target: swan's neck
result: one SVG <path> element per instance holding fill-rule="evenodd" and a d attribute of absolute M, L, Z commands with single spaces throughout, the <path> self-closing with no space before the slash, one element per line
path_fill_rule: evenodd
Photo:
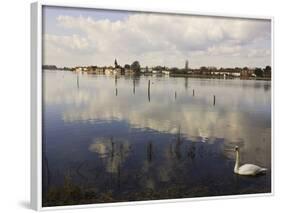
<path fill-rule="evenodd" d="M 237 173 L 239 169 L 240 163 L 240 157 L 238 149 L 236 152 L 236 161 L 234 169 L 234 172 Z"/>

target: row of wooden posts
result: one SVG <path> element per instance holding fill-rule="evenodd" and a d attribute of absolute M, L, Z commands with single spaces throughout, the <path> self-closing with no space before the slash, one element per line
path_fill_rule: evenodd
<path fill-rule="evenodd" d="M 117 76 L 115 76 L 115 87 L 116 85 L 115 93 L 116 97 L 118 95 L 117 82 Z M 150 103 L 150 86 L 151 84 L 149 79 L 148 82 L 148 99 Z M 133 94 L 135 94 L 135 79 L 133 79 Z M 216 97 L 217 96 L 213 95 L 213 105 L 217 104 L 216 103 Z M 77 75 L 77 87 L 79 90 L 79 75 Z M 192 95 L 195 96 L 195 90 L 193 89 Z M 177 97 L 177 93 L 175 90 L 175 100 Z"/>
<path fill-rule="evenodd" d="M 148 82 L 148 98 L 150 102 L 150 79 Z M 216 101 L 216 97 L 214 94 L 213 99 L 213 105 L 215 105 Z M 177 93 L 175 90 L 175 100 L 177 97 Z M 195 91 L 193 88 L 193 96 L 195 96 Z M 135 91 L 135 88 L 134 89 Z"/>
<path fill-rule="evenodd" d="M 150 92 L 151 84 L 149 79 L 148 82 L 148 99 L 150 103 Z M 133 94 L 135 94 L 135 79 L 133 79 Z M 213 99 L 213 105 L 217 104 L 216 103 L 216 97 L 214 94 Z M 117 86 L 117 77 L 115 77 L 115 85 Z M 175 100 L 177 97 L 177 93 L 175 90 Z M 193 96 L 195 96 L 195 91 L 193 88 Z M 116 97 L 118 93 L 117 87 L 116 89 Z"/>

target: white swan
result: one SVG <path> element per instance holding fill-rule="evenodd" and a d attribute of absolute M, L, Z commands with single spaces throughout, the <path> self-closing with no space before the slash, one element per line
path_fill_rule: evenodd
<path fill-rule="evenodd" d="M 252 164 L 245 164 L 241 166 L 240 165 L 239 147 L 237 146 L 235 146 L 236 160 L 236 161 L 234 169 L 234 173 L 241 175 L 243 175 L 254 176 L 258 174 L 264 173 L 268 170 L 266 168 L 262 168 L 256 165 Z"/>

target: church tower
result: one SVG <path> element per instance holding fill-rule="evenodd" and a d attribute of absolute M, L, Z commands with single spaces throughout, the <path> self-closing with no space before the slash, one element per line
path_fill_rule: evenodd
<path fill-rule="evenodd" d="M 185 65 L 185 70 L 188 71 L 188 67 L 189 63 L 188 60 L 186 60 Z"/>
<path fill-rule="evenodd" d="M 116 58 L 114 62 L 115 68 L 119 67 L 118 66 L 118 64 Z"/>

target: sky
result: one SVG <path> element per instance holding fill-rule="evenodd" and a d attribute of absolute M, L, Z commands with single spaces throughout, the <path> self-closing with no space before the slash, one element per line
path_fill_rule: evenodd
<path fill-rule="evenodd" d="M 189 67 L 196 68 L 203 66 L 230 67 L 264 67 L 271 64 L 271 21 L 263 19 L 248 19 L 230 18 L 206 16 L 184 15 L 105 10 L 97 9 L 71 8 L 52 6 L 43 6 L 43 64 L 54 65 L 62 67 L 86 66 L 90 65 L 107 66 L 114 65 L 115 57 L 120 65 L 131 64 L 135 61 L 139 61 L 142 67 L 159 65 L 163 66 L 183 68 L 187 59 L 189 62 Z"/>

